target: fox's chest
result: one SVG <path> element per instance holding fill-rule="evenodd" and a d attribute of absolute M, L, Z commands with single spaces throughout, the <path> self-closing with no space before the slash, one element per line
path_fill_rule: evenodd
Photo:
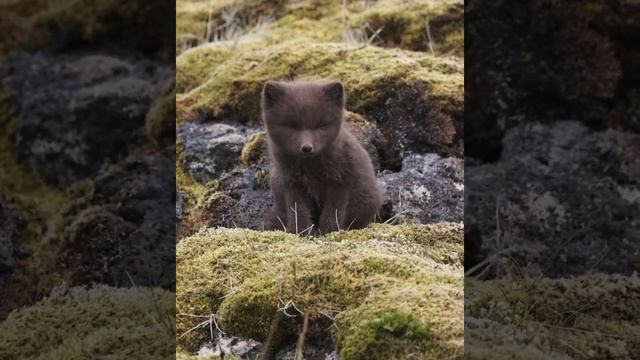
<path fill-rule="evenodd" d="M 291 181 L 297 186 L 305 190 L 308 196 L 313 199 L 318 203 L 322 202 L 328 188 L 339 186 L 344 184 L 345 178 L 343 172 L 337 167 L 332 167 L 317 165 L 315 166 L 301 166 L 290 173 Z"/>

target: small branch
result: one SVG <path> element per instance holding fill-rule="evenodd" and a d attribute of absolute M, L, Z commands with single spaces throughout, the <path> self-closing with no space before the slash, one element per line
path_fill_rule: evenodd
<path fill-rule="evenodd" d="M 281 224 L 283 228 L 283 231 L 286 232 L 287 230 L 285 225 L 282 220 L 278 215 L 277 218 Z"/>
<path fill-rule="evenodd" d="M 304 318 L 302 331 L 299 336 L 298 342 L 296 346 L 296 349 L 295 360 L 304 360 L 304 347 L 305 339 L 308 329 L 309 312 L 305 312 L 304 314 Z"/>

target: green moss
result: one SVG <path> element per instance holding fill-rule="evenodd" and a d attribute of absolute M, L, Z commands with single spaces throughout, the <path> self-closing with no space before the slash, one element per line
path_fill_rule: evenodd
<path fill-rule="evenodd" d="M 249 164 L 258 162 L 266 156 L 267 144 L 266 133 L 262 131 L 252 135 L 250 139 L 246 142 L 242 150 L 241 154 L 241 158 L 244 164 Z"/>
<path fill-rule="evenodd" d="M 282 334 L 297 334 L 301 317 L 295 308 L 310 314 L 312 336 L 322 336 L 330 319 L 336 319 L 331 331 L 343 359 L 375 359 L 406 358 L 408 353 L 421 354 L 422 358 L 440 358 L 445 355 L 459 354 L 462 346 L 462 272 L 463 230 L 460 224 L 442 224 L 427 226 L 410 225 L 394 226 L 378 224 L 362 230 L 331 233 L 321 238 L 304 238 L 280 232 L 258 232 L 242 229 L 207 229 L 182 240 L 177 246 L 177 304 L 179 313 L 202 315 L 217 314 L 221 317 L 220 326 L 230 334 L 265 340 L 275 313 L 284 307 L 293 317 L 284 319 Z M 361 323 L 365 320 L 388 317 L 394 314 L 407 314 L 415 324 L 415 329 L 429 326 L 430 336 L 407 336 L 407 327 L 399 333 L 383 333 Z M 209 336 L 206 331 L 194 331 L 177 341 L 180 348 L 192 351 Z M 198 320 L 187 316 L 177 319 L 178 335 L 193 327 Z"/>
<path fill-rule="evenodd" d="M 176 81 L 173 79 L 166 84 L 162 93 L 152 104 L 146 116 L 145 128 L 148 139 L 157 146 L 171 145 L 175 143 L 175 124 L 176 110 L 175 106 L 176 86 Z"/>
<path fill-rule="evenodd" d="M 443 60 L 420 53 L 409 54 L 399 50 L 391 50 L 372 47 L 358 48 L 336 43 L 315 43 L 303 40 L 295 40 L 259 50 L 244 52 L 234 55 L 203 78 L 198 87 L 178 99 L 178 117 L 182 119 L 189 118 L 199 112 L 211 112 L 215 118 L 222 117 L 255 122 L 259 120 L 259 95 L 264 82 L 270 79 L 304 78 L 309 79 L 333 79 L 342 81 L 348 92 L 348 109 L 361 113 L 374 106 L 381 106 L 388 97 L 401 98 L 411 96 L 413 102 L 422 103 L 429 107 L 441 108 L 445 105 L 457 104 L 462 97 L 463 85 L 463 74 L 459 67 L 453 66 Z M 178 72 L 189 71 L 179 67 Z"/>
<path fill-rule="evenodd" d="M 144 358 L 169 359 L 175 356 L 174 327 L 174 294 L 159 289 L 143 288 L 113 288 L 105 286 L 97 286 L 91 289 L 73 288 L 66 290 L 55 290 L 50 296 L 31 306 L 12 312 L 4 322 L 0 323 L 0 359 L 68 359 L 112 357 L 119 358 Z"/>
<path fill-rule="evenodd" d="M 470 359 L 483 359 L 505 357 L 521 359 L 535 358 L 542 354 L 553 354 L 555 358 L 581 358 L 587 355 L 591 358 L 633 358 L 640 349 L 640 316 L 636 307 L 640 300 L 640 280 L 637 276 L 629 277 L 613 275 L 590 275 L 569 279 L 518 279 L 510 277 L 498 280 L 486 281 L 465 280 L 465 314 L 467 326 L 465 333 L 465 346 Z"/>
<path fill-rule="evenodd" d="M 370 8 L 354 16 L 350 23 L 351 27 L 361 27 L 368 25 L 371 33 L 381 29 L 378 37 L 382 42 L 382 46 L 400 47 L 413 50 L 425 51 L 430 49 L 430 42 L 436 54 L 451 54 L 462 55 L 464 46 L 464 14 L 463 1 L 457 0 L 438 1 L 428 0 L 414 0 L 410 1 L 392 0 L 381 0 Z"/>
<path fill-rule="evenodd" d="M 429 325 L 422 324 L 415 320 L 411 314 L 393 312 L 395 313 L 386 314 L 382 316 L 363 320 L 359 325 L 364 328 L 372 330 L 376 337 L 385 334 L 391 334 L 395 336 L 417 339 L 427 338 L 431 330 Z"/>

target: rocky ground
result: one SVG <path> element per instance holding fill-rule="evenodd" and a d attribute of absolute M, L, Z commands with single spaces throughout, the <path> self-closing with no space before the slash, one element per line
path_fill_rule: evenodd
<path fill-rule="evenodd" d="M 640 135 L 614 130 L 594 132 L 578 121 L 562 121 L 549 124 L 528 122 L 508 130 L 503 140 L 503 155 L 499 162 L 484 164 L 467 158 L 465 185 L 467 186 L 465 216 L 466 246 L 475 249 L 465 265 L 472 267 L 490 255 L 498 253 L 516 266 L 522 266 L 532 275 L 562 277 L 601 272 L 629 275 L 640 271 L 640 199 L 640 187 L 637 181 L 640 171 L 640 162 L 636 155 L 640 149 Z M 505 268 L 492 270 L 492 276 L 503 276 Z"/>
<path fill-rule="evenodd" d="M 383 1 L 315 1 L 240 2 L 177 1 L 177 199 L 178 242 L 177 268 L 178 344 L 181 357 L 220 358 L 224 357 L 293 359 L 298 350 L 308 359 L 403 359 L 410 355 L 424 358 L 461 357 L 463 193 L 463 9 L 462 1 Z M 259 94 L 265 81 L 269 80 L 324 79 L 340 80 L 347 90 L 346 124 L 368 151 L 387 197 L 378 222 L 387 222 L 359 231 L 344 231 L 316 238 L 261 231 L 260 219 L 272 202 L 268 185 L 269 163 L 260 117 Z M 307 327 L 303 351 L 297 344 L 306 315 Z"/>

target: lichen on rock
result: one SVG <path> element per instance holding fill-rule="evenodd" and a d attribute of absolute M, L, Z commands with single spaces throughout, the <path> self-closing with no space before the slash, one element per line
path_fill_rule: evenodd
<path fill-rule="evenodd" d="M 310 314 L 310 339 L 328 335 L 326 329 L 335 319 L 336 326 L 330 332 L 343 359 L 361 359 L 375 353 L 378 359 L 401 358 L 410 353 L 420 354 L 425 358 L 438 358 L 446 354 L 460 354 L 462 343 L 462 225 L 442 223 L 430 226 L 408 225 L 399 226 L 379 225 L 356 231 L 332 233 L 320 238 L 305 238 L 281 232 L 256 232 L 244 229 L 204 229 L 192 236 L 182 239 L 177 248 L 177 299 L 178 313 L 202 315 L 217 314 L 222 329 L 236 335 L 262 340 L 266 338 L 273 318 L 281 310 L 294 316 L 284 320 L 279 330 L 283 338 L 295 336 L 302 321 L 298 310 Z M 416 337 L 407 335 L 405 330 L 387 332 L 365 325 L 363 321 L 397 316 L 410 318 L 416 328 L 430 328 L 428 332 Z M 194 331 L 179 339 L 178 348 L 194 352 L 208 334 L 204 331 Z M 186 316 L 178 318 L 177 327 L 179 336 L 194 326 L 194 318 Z"/>

